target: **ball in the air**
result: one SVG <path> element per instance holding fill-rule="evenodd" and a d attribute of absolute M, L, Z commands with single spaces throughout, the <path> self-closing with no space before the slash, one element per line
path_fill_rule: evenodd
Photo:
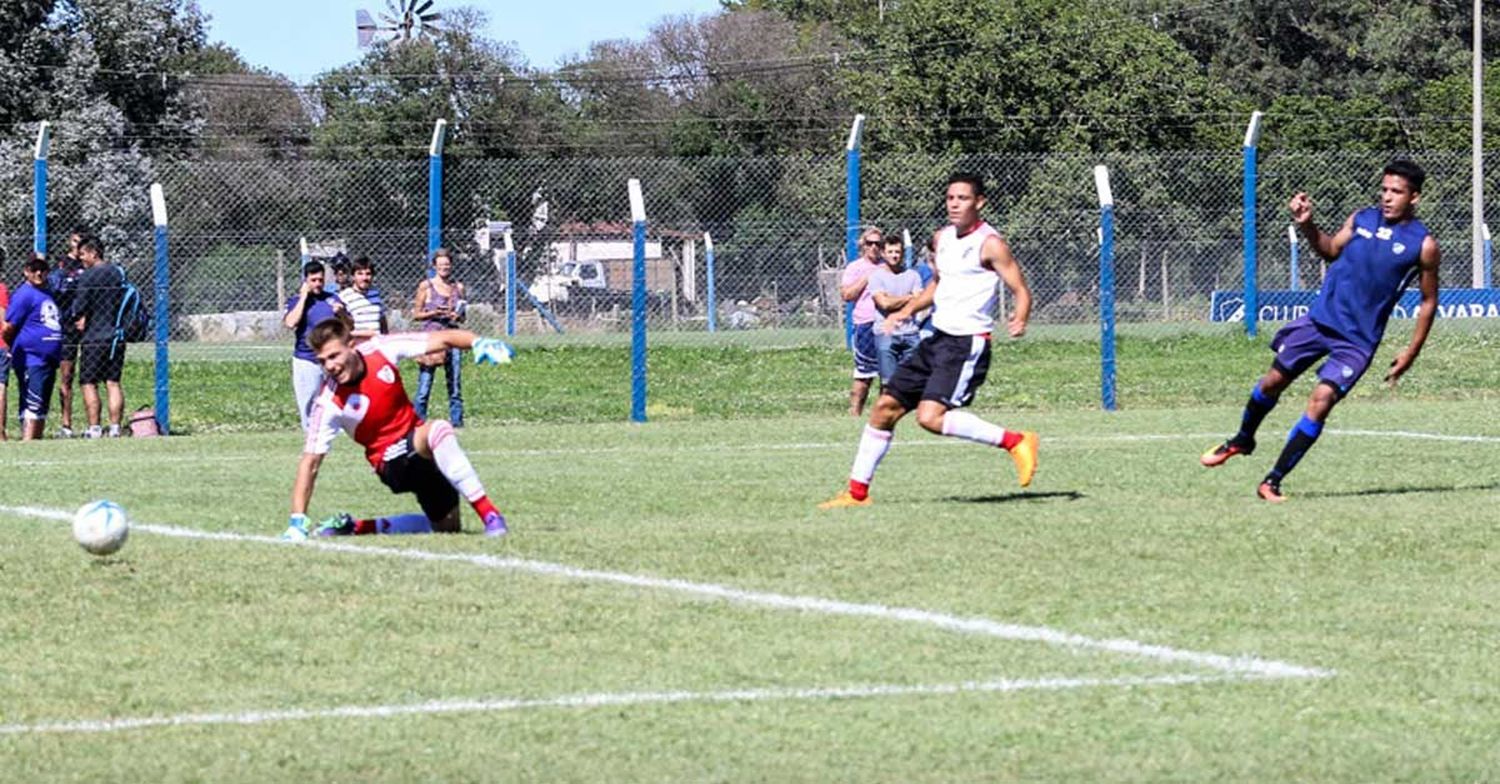
<path fill-rule="evenodd" d="M 92 554 L 102 556 L 112 554 L 125 545 L 129 531 L 128 517 L 122 507 L 108 500 L 98 500 L 84 505 L 76 513 L 73 519 L 73 536 L 82 548 Z"/>

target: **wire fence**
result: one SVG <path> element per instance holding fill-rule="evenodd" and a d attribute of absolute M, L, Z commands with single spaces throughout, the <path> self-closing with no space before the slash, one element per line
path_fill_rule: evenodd
<path fill-rule="evenodd" d="M 512 233 L 517 274 L 515 326 L 520 343 L 622 343 L 630 331 L 631 249 L 626 181 L 635 178 L 643 184 L 648 222 L 647 262 L 648 326 L 654 344 L 843 345 L 844 317 L 835 282 L 846 257 L 845 157 L 841 154 L 754 158 L 449 159 L 444 166 L 440 242 L 453 253 L 456 275 L 466 286 L 470 328 L 497 334 L 507 329 L 504 228 Z M 60 258 L 70 229 L 82 225 L 103 236 L 107 257 L 123 265 L 152 306 L 152 235 L 147 185 L 162 183 L 170 210 L 170 336 L 184 348 L 173 357 L 285 357 L 292 339 L 280 322 L 286 301 L 298 291 L 304 239 L 318 259 L 339 251 L 372 259 L 393 329 L 408 329 L 416 286 L 428 275 L 428 160 L 407 160 L 304 160 L 162 161 L 101 172 L 97 163 L 53 164 L 50 175 L 48 252 Z M 1214 294 L 1243 288 L 1242 154 L 1238 151 L 1195 153 L 872 155 L 863 160 L 860 222 L 892 234 L 911 233 L 914 263 L 925 263 L 927 237 L 944 224 L 943 187 L 951 171 L 977 171 L 990 184 L 986 218 L 1007 235 L 1034 291 L 1033 339 L 1099 339 L 1099 211 L 1090 170 L 1101 162 L 1110 168 L 1115 192 L 1117 312 L 1121 335 L 1145 338 L 1239 331 L 1239 325 L 1214 318 Z M 1257 202 L 1260 289 L 1291 289 L 1293 247 L 1287 236 L 1286 200 L 1298 189 L 1311 193 L 1321 225 L 1331 231 L 1352 211 L 1375 201 L 1381 167 L 1392 155 L 1379 152 L 1266 153 L 1260 156 Z M 1471 287 L 1468 152 L 1413 153 L 1430 174 L 1419 212 L 1448 251 L 1441 278 L 1445 287 Z M 30 171 L 14 171 L 0 182 L 11 208 L 0 212 L 0 277 L 13 288 L 33 239 L 29 213 L 14 203 L 30 190 Z M 1320 268 L 1317 258 L 1302 246 L 1299 284 L 1316 290 Z M 1500 194 L 1500 153 L 1486 159 L 1487 192 Z"/>

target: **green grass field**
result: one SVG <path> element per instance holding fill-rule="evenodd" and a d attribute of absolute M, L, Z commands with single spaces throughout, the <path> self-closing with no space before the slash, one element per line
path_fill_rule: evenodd
<path fill-rule="evenodd" d="M 1042 432 L 1042 468 L 1029 491 L 1019 491 L 1004 453 L 901 429 L 876 481 L 874 508 L 820 513 L 813 506 L 842 487 L 861 424 L 840 414 L 847 379 L 837 351 L 699 347 L 653 355 L 653 423 L 626 425 L 619 350 L 562 346 L 523 353 L 512 367 L 467 373 L 472 422 L 460 438 L 512 525 L 512 536 L 365 537 L 331 546 L 277 544 L 298 450 L 281 360 L 182 363 L 174 404 L 190 438 L 6 445 L 7 490 L 0 504 L 0 770 L 15 781 L 1018 780 L 1476 781 L 1500 776 L 1500 673 L 1495 505 L 1500 485 L 1500 435 L 1491 404 L 1500 380 L 1484 333 L 1440 332 L 1400 391 L 1367 384 L 1336 412 L 1328 433 L 1285 485 L 1292 502 L 1272 508 L 1252 497 L 1306 391 L 1305 383 L 1268 419 L 1259 453 L 1207 472 L 1195 458 L 1237 422 L 1239 404 L 1268 355 L 1257 343 L 1200 337 L 1122 344 L 1122 412 L 1091 411 L 1098 385 L 1086 344 L 1020 343 L 1007 347 L 975 411 L 1000 423 Z M 351 443 L 340 444 L 326 465 L 313 512 L 393 513 L 413 506 L 380 487 Z M 127 548 L 106 560 L 84 555 L 59 519 L 97 496 L 120 501 L 137 521 Z"/>

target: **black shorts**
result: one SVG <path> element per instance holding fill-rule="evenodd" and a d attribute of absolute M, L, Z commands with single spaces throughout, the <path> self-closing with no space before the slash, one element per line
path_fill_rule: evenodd
<path fill-rule="evenodd" d="M 73 329 L 63 329 L 62 353 L 60 362 L 76 362 L 79 357 L 79 353 L 82 334 Z"/>
<path fill-rule="evenodd" d="M 386 460 L 377 472 L 380 479 L 394 494 L 414 493 L 423 512 L 436 527 L 442 519 L 458 508 L 459 494 L 441 473 L 433 461 L 416 453 L 412 440 L 414 436 L 414 431 L 405 437 L 406 451 L 398 457 Z"/>
<path fill-rule="evenodd" d="M 921 400 L 937 401 L 950 408 L 960 408 L 971 403 L 975 392 L 985 381 L 990 361 L 990 340 L 988 334 L 955 336 L 936 330 L 931 336 L 921 341 L 912 355 L 897 368 L 883 388 L 883 393 L 893 396 L 906 410 L 913 410 Z"/>
<path fill-rule="evenodd" d="M 95 384 L 112 381 L 117 382 L 121 380 L 126 345 L 122 342 L 112 347 L 110 342 L 103 343 L 85 343 L 80 346 L 80 357 L 77 374 L 80 384 Z"/>

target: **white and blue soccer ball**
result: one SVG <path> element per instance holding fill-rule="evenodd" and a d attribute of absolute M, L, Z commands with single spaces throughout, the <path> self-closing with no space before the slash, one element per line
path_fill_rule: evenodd
<path fill-rule="evenodd" d="M 122 507 L 108 500 L 97 500 L 84 505 L 75 514 L 72 528 L 74 538 L 83 549 L 94 555 L 105 556 L 116 552 L 122 548 L 126 542 L 129 531 L 128 517 Z"/>

